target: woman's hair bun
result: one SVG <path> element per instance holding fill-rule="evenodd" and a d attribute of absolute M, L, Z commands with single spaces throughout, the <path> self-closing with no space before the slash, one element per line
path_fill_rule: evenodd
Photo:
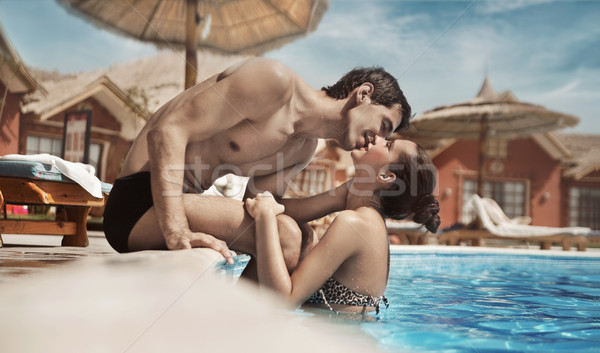
<path fill-rule="evenodd" d="M 441 222 L 440 218 L 438 214 L 440 209 L 439 206 L 439 202 L 435 199 L 433 195 L 429 194 L 424 195 L 420 198 L 415 206 L 414 211 L 413 221 L 420 223 L 424 225 L 426 229 L 432 233 L 436 233 L 439 226 Z"/>

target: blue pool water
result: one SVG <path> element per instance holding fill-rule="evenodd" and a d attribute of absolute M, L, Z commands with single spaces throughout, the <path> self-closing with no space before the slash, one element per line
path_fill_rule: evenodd
<path fill-rule="evenodd" d="M 383 309 L 378 319 L 351 323 L 360 325 L 362 330 L 376 338 L 383 349 L 388 351 L 435 352 L 600 352 L 600 258 L 526 255 L 421 253 L 418 254 L 396 253 L 390 257 L 390 276 L 386 293 L 390 303 L 389 309 Z"/>
<path fill-rule="evenodd" d="M 382 312 L 379 322 L 361 324 L 363 330 L 378 338 L 384 348 L 431 352 L 478 352 L 523 351 L 542 352 L 561 351 L 570 352 L 579 351 L 600 352 L 600 258 L 585 258 L 526 255 L 468 254 L 434 254 L 394 254 L 391 258 L 390 277 L 386 293 L 391 303 L 390 308 Z"/>

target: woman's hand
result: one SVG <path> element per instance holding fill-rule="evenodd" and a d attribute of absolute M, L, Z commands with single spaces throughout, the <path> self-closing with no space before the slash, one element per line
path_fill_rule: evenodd
<path fill-rule="evenodd" d="M 285 209 L 284 206 L 276 202 L 273 196 L 270 192 L 263 192 L 265 193 L 260 193 L 254 198 L 250 198 L 246 199 L 245 203 L 246 209 L 250 216 L 256 219 L 260 215 L 271 214 L 275 216 L 284 212 Z"/>

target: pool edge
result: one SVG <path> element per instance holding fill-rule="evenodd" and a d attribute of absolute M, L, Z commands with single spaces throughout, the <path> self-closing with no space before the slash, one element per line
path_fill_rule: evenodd
<path fill-rule="evenodd" d="M 600 249 L 589 249 L 586 252 L 554 250 L 524 249 L 512 248 L 481 247 L 463 246 L 430 245 L 416 246 L 412 245 L 390 245 L 390 254 L 421 254 L 425 253 L 444 254 L 450 254 L 454 253 L 465 254 L 491 254 L 514 255 L 520 255 L 572 257 L 593 258 L 600 258 Z"/>

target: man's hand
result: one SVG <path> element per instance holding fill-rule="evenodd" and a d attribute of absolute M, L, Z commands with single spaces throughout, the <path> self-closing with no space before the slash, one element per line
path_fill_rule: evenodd
<path fill-rule="evenodd" d="M 225 259 L 228 264 L 234 264 L 233 255 L 224 241 L 215 238 L 215 237 L 205 233 L 197 232 L 193 232 L 189 230 L 186 230 L 178 234 L 171 234 L 165 237 L 167 246 L 170 250 L 189 249 L 199 247 L 204 247 L 212 249 L 220 253 Z"/>
<path fill-rule="evenodd" d="M 285 209 L 284 206 L 276 202 L 273 196 L 270 192 L 266 192 L 262 193 L 259 193 L 256 198 L 249 198 L 245 200 L 246 209 L 250 216 L 256 219 L 260 214 L 265 214 L 270 213 L 274 216 L 283 213 Z"/>

